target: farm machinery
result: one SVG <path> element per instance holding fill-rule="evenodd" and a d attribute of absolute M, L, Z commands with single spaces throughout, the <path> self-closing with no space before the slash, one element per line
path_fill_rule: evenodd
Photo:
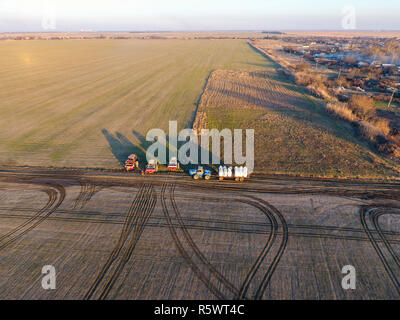
<path fill-rule="evenodd" d="M 219 181 L 228 180 L 233 180 L 242 182 L 246 179 L 251 178 L 247 167 L 232 167 L 220 166 L 218 172 L 218 177 Z M 203 179 L 207 181 L 211 179 L 212 175 L 211 170 L 206 169 L 202 166 L 200 166 L 196 169 L 190 169 L 189 174 L 194 180 L 198 180 Z M 129 172 L 139 168 L 139 163 L 138 158 L 135 154 L 131 154 L 125 164 L 125 170 Z M 151 159 L 148 163 L 144 172 L 143 170 L 141 174 L 156 174 L 159 170 L 159 162 L 155 159 Z M 168 165 L 168 171 L 176 171 L 180 169 L 180 165 L 177 158 L 173 157 L 170 161 Z"/>
<path fill-rule="evenodd" d="M 134 154 L 133 154 L 129 156 L 125 163 L 124 169 L 125 167 L 126 172 L 128 172 L 132 171 L 136 169 L 139 169 L 139 165 L 138 156 Z"/>
<path fill-rule="evenodd" d="M 221 166 L 220 165 L 218 174 L 219 176 L 219 180 L 222 181 L 225 179 L 234 179 L 235 181 L 239 181 L 243 182 L 245 179 L 249 178 L 248 169 L 247 167 L 236 167 L 232 168 L 232 167 Z"/>
<path fill-rule="evenodd" d="M 159 173 L 159 164 L 157 160 L 155 159 L 151 159 L 148 163 L 144 172 L 142 173 L 145 174 L 156 174 L 158 171 Z M 180 165 L 176 157 L 173 158 L 172 157 L 168 165 L 168 170 L 171 171 L 175 171 L 180 169 Z"/>
<path fill-rule="evenodd" d="M 154 174 L 158 172 L 158 161 L 154 159 L 153 159 L 149 161 L 146 167 L 145 174 Z"/>
<path fill-rule="evenodd" d="M 231 179 L 237 181 L 243 182 L 246 179 L 250 178 L 247 167 L 239 167 L 231 168 L 233 167 L 219 166 L 218 177 L 220 181 Z M 189 170 L 189 174 L 193 177 L 194 180 L 198 180 L 203 177 L 205 180 L 210 180 L 212 175 L 210 170 L 206 170 L 200 165 L 197 170 L 193 169 Z"/>
<path fill-rule="evenodd" d="M 199 180 L 200 178 L 204 178 L 204 180 L 210 180 L 211 176 L 211 171 L 209 170 L 205 170 L 203 167 L 199 166 L 197 170 L 195 169 L 190 169 L 189 172 L 190 176 L 192 176 L 194 180 Z"/>
<path fill-rule="evenodd" d="M 180 169 L 180 165 L 177 158 L 176 157 L 172 157 L 168 165 L 168 170 L 171 171 L 175 171 Z"/>

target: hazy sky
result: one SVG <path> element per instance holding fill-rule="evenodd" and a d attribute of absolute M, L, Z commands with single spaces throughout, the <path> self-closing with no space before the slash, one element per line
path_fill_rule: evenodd
<path fill-rule="evenodd" d="M 331 30 L 342 30 L 343 8 L 347 6 L 355 6 L 356 28 L 362 30 L 400 30 L 400 0 L 387 0 L 383 1 L 371 0 L 333 0 L 329 1 L 317 0 L 177 0 L 21 0 L 0 0 L 0 32 L 25 31 L 42 31 L 47 28 L 51 31 L 78 31 L 82 29 L 90 29 L 94 31 L 105 31 L 130 30 L 134 31 L 151 30 L 256 30 L 264 29 L 271 30 L 297 29 L 302 30 Z"/>

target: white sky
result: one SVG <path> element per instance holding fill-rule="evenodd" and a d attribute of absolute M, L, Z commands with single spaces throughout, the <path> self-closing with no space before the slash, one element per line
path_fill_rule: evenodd
<path fill-rule="evenodd" d="M 70 31 L 90 28 L 98 31 L 115 30 L 209 30 L 292 29 L 341 29 L 342 8 L 347 5 L 355 5 L 358 29 L 381 29 L 400 30 L 400 0 L 394 0 L 379 1 L 373 0 L 336 0 L 332 1 L 312 0 L 297 1 L 293 0 L 148 0 L 144 1 L 134 0 L 0 0 L 0 32 L 19 31 L 41 31 L 41 22 L 44 15 L 50 15 L 56 17 L 58 31 Z"/>

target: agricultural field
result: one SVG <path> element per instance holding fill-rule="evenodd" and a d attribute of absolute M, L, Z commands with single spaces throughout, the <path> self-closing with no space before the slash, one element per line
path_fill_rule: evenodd
<path fill-rule="evenodd" d="M 0 98 L 0 291 L 0 299 L 80 299 L 84 300 L 185 299 L 271 300 L 378 299 L 398 299 L 400 293 L 399 228 L 399 185 L 392 181 L 340 180 L 345 177 L 381 178 L 398 177 L 398 172 L 392 164 L 379 156 L 365 143 L 357 139 L 351 126 L 327 115 L 323 101 L 313 97 L 287 79 L 280 67 L 242 40 L 182 40 L 93 40 L 55 41 L 2 41 L 0 45 L 2 60 Z M 143 176 L 138 172 L 127 174 L 118 170 L 131 152 L 143 156 L 146 132 L 152 128 L 168 129 L 168 120 L 178 120 L 180 128 L 255 129 L 255 174 L 243 182 L 221 181 L 214 175 L 207 181 L 195 181 L 182 171 Z M 342 285 L 342 267 L 353 265 L 357 273 L 357 290 L 343 290 Z M 44 290 L 42 286 L 42 267 L 49 265 L 56 267 L 56 290 Z"/>
<path fill-rule="evenodd" d="M 308 95 L 299 87 L 290 82 L 281 72 L 279 66 L 252 48 L 243 40 L 178 39 L 158 40 L 96 40 L 35 41 L 4 41 L 0 43 L 0 50 L 4 63 L 0 76 L 3 85 L 0 89 L 0 127 L 0 166 L 39 166 L 118 169 L 130 153 L 137 153 L 143 163 L 146 146 L 145 135 L 152 127 L 167 130 L 169 120 L 177 120 L 180 128 L 192 127 L 196 116 L 205 115 L 208 128 L 251 128 L 256 130 L 256 171 L 271 173 L 298 174 L 337 177 L 360 176 L 376 178 L 397 176 L 397 171 L 385 160 L 376 155 L 367 145 L 356 138 L 350 125 L 329 118 L 323 109 L 323 102 Z"/>
<path fill-rule="evenodd" d="M 210 72 L 216 69 L 254 69 L 265 60 L 248 46 L 244 40 L 78 40 L 56 41 L 4 41 L 0 43 L 1 64 L 0 69 L 0 128 L 0 165 L 19 165 L 91 168 L 120 168 L 120 164 L 131 152 L 142 153 L 142 140 L 150 128 L 167 129 L 169 120 L 178 120 L 181 128 L 191 127 L 197 102 Z"/>
<path fill-rule="evenodd" d="M 45 176 L 32 172 L 0 173 L 0 299 L 86 299 L 90 300 L 137 299 L 310 299 L 315 300 L 334 299 L 398 299 L 400 270 L 398 258 L 399 243 L 398 212 L 398 186 L 389 184 L 357 184 L 314 181 L 257 179 L 234 187 L 227 182 L 191 182 L 186 179 L 172 176 L 127 179 L 120 175 L 107 176 L 61 175 L 59 171 L 47 172 Z M 357 273 L 357 289 L 345 291 L 342 287 L 342 266 L 353 265 Z M 41 269 L 46 265 L 53 265 L 57 271 L 56 290 L 43 290 Z"/>
<path fill-rule="evenodd" d="M 357 138 L 352 127 L 346 123 L 330 117 L 325 110 L 325 105 L 323 101 L 309 95 L 301 88 L 290 82 L 274 63 L 266 58 L 263 70 L 251 71 L 236 71 L 218 70 L 212 73 L 201 100 L 196 124 L 198 130 L 204 128 L 255 128 L 255 165 L 256 171 L 273 173 L 335 177 L 353 177 L 358 176 L 369 177 L 398 176 L 397 169 L 373 152 L 368 145 Z"/>

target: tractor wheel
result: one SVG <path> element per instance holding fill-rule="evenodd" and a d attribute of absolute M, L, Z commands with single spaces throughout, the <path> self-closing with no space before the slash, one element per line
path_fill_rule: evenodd
<path fill-rule="evenodd" d="M 206 180 L 210 180 L 211 176 L 210 178 L 210 175 L 207 175 L 203 178 Z"/>
<path fill-rule="evenodd" d="M 199 180 L 199 176 L 198 175 L 194 175 L 193 178 L 195 180 Z"/>

